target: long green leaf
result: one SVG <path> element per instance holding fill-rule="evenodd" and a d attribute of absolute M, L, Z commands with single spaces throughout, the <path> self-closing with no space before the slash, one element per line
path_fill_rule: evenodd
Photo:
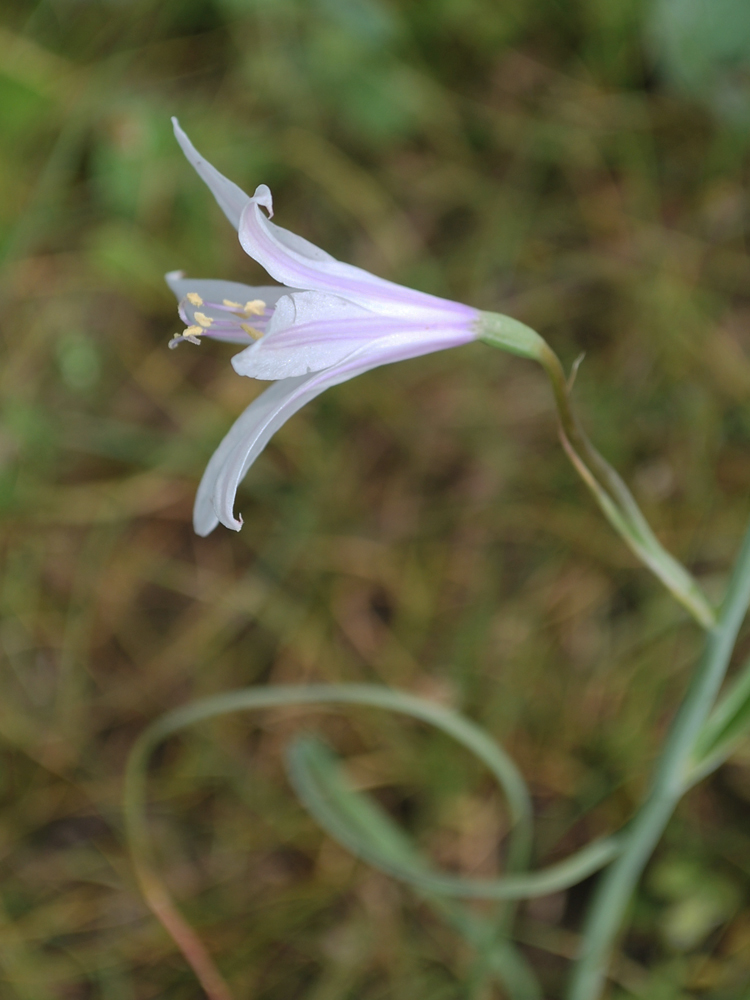
<path fill-rule="evenodd" d="M 318 737 L 302 736 L 293 741 L 286 751 L 287 772 L 291 783 L 301 802 L 327 832 L 358 856 L 370 861 L 374 858 L 391 869 L 403 867 L 419 876 L 429 874 L 430 864 L 407 835 L 371 797 L 354 790 L 348 781 L 337 757 Z"/>
<path fill-rule="evenodd" d="M 569 887 L 601 868 L 617 855 L 620 842 L 614 837 L 594 842 L 566 861 L 535 873 L 510 875 L 497 879 L 470 879 L 436 872 L 407 836 L 371 798 L 355 791 L 347 781 L 336 758 L 327 747 L 318 740 L 307 737 L 295 741 L 287 753 L 288 772 L 294 788 L 301 800 L 323 828 L 349 850 L 375 867 L 426 892 L 456 898 L 519 899 L 545 895 Z"/>
<path fill-rule="evenodd" d="M 585 923 L 581 955 L 575 966 L 567 1000 L 598 1000 L 602 993 L 611 951 L 636 885 L 678 803 L 688 786 L 695 745 L 715 702 L 734 648 L 739 630 L 750 604 L 750 528 L 748 528 L 738 555 L 716 625 L 708 631 L 704 650 L 683 701 L 674 719 L 657 765 L 647 799 L 630 824 L 621 854 L 600 882 Z"/>
<path fill-rule="evenodd" d="M 370 796 L 355 791 L 347 780 L 338 758 L 318 737 L 302 736 L 293 741 L 286 753 L 287 773 L 299 798 L 321 827 L 353 853 L 371 862 L 374 857 L 382 863 L 374 865 L 392 873 L 404 869 L 419 874 L 429 874 L 430 864 L 407 835 Z M 484 969 L 497 975 L 513 1000 L 542 1000 L 541 989 L 526 961 L 510 941 L 497 936 L 497 929 L 489 919 L 480 917 L 452 899 L 446 899 L 421 890 L 422 894 L 482 956 L 481 963 Z"/>
<path fill-rule="evenodd" d="M 697 738 L 693 753 L 693 765 L 688 778 L 688 783 L 692 785 L 720 766 L 736 749 L 742 740 L 747 737 L 750 730 L 750 662 L 748 662 L 734 679 L 728 690 L 713 710 Z"/>

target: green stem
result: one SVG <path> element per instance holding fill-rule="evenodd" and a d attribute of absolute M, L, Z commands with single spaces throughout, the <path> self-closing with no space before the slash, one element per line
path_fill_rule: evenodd
<path fill-rule="evenodd" d="M 568 996 L 569 1000 L 597 1000 L 601 995 L 614 942 L 635 887 L 675 808 L 689 784 L 689 768 L 694 744 L 717 696 L 735 645 L 737 634 L 750 602 L 750 529 L 747 530 L 717 623 L 708 633 L 704 652 L 671 728 L 655 773 L 650 792 L 643 807 L 630 824 L 622 853 L 603 877 L 590 909 L 584 930 L 581 955 L 575 967 Z"/>
<path fill-rule="evenodd" d="M 572 463 L 593 494 L 609 521 L 636 555 L 662 582 L 703 628 L 711 628 L 716 622 L 715 613 L 695 580 L 682 564 L 664 549 L 642 513 L 628 487 L 616 471 L 593 446 L 572 407 L 570 396 L 570 386 L 557 356 L 545 342 L 539 353 L 538 359 L 550 379 L 558 413 L 561 441 Z"/>
<path fill-rule="evenodd" d="M 716 617 L 713 609 L 695 580 L 682 564 L 664 549 L 640 510 L 628 487 L 616 471 L 592 445 L 571 405 L 571 381 L 566 376 L 558 357 L 541 336 L 523 323 L 501 314 L 481 312 L 476 324 L 477 338 L 490 345 L 537 362 L 543 367 L 550 381 L 557 409 L 561 442 L 571 462 L 592 493 L 608 520 L 635 554 L 662 582 L 703 628 L 710 629 L 715 623 Z"/>

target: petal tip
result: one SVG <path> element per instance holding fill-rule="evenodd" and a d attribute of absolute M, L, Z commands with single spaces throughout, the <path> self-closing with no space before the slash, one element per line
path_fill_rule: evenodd
<path fill-rule="evenodd" d="M 269 187 L 265 184 L 261 184 L 257 186 L 251 202 L 266 208 L 270 219 L 274 216 L 273 208 L 273 201 L 272 194 Z"/>
<path fill-rule="evenodd" d="M 217 518 L 217 523 L 221 523 L 227 528 L 236 532 L 240 531 L 244 523 L 241 513 L 235 518 L 233 510 L 234 496 L 231 500 L 232 506 L 222 511 L 221 506 L 215 495 L 212 501 L 212 506 Z"/>
<path fill-rule="evenodd" d="M 201 537 L 206 537 L 213 532 L 220 522 L 218 518 L 213 514 L 207 515 L 205 511 L 201 511 L 195 510 L 193 518 L 193 527 L 195 534 Z"/>
<path fill-rule="evenodd" d="M 184 141 L 189 141 L 185 132 L 181 127 L 178 118 L 172 115 L 171 120 L 173 132 L 179 143 L 182 145 Z"/>
<path fill-rule="evenodd" d="M 223 175 L 199 153 L 179 124 L 176 118 L 172 118 L 173 128 L 175 137 L 187 159 L 211 191 L 220 207 L 233 226 L 237 229 L 243 210 L 250 200 L 244 191 Z"/>

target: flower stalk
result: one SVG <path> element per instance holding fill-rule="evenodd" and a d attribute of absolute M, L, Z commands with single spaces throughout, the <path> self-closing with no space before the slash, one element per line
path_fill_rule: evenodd
<path fill-rule="evenodd" d="M 590 442 L 573 408 L 571 398 L 572 379 L 567 378 L 557 355 L 541 337 L 528 327 L 508 317 L 490 313 L 482 313 L 480 340 L 536 361 L 542 366 L 550 381 L 557 410 L 559 435 L 565 452 L 611 524 L 638 558 L 646 565 L 704 629 L 710 629 L 716 622 L 715 612 L 692 575 L 661 544 L 640 510 L 632 494 L 620 476 Z"/>
<path fill-rule="evenodd" d="M 133 870 L 144 901 L 180 951 L 201 985 L 208 1000 L 233 1000 L 232 992 L 199 936 L 179 911 L 162 879 L 158 874 L 149 837 L 145 809 L 146 768 L 149 754 L 154 746 L 150 727 L 136 743 L 131 753 L 126 772 L 126 798 L 124 812 L 126 835 L 129 845 Z M 137 808 L 143 802 L 145 807 Z"/>

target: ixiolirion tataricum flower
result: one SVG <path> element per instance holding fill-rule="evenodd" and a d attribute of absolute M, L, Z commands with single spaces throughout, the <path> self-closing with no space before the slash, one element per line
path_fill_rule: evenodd
<path fill-rule="evenodd" d="M 385 364 L 468 343 L 492 329 L 494 342 L 514 353 L 538 359 L 543 340 L 529 328 L 514 320 L 401 286 L 337 260 L 308 241 L 272 223 L 272 195 L 266 184 L 258 186 L 252 198 L 223 176 L 199 154 L 174 118 L 175 135 L 189 161 L 210 189 L 224 213 L 237 230 L 242 247 L 279 285 L 256 288 L 226 281 L 186 279 L 181 271 L 170 272 L 165 278 L 180 301 L 179 311 L 186 328 L 169 342 L 172 348 L 183 340 L 198 344 L 204 339 L 219 339 L 245 347 L 231 361 L 238 374 L 274 382 L 238 418 L 208 463 L 193 507 L 196 533 L 207 536 L 219 523 L 238 531 L 243 520 L 234 513 L 235 494 L 242 479 L 276 430 L 307 402 L 330 387 Z"/>
<path fill-rule="evenodd" d="M 623 481 L 592 445 L 572 410 L 570 398 L 572 379 L 567 379 L 557 356 L 535 331 L 514 319 L 400 286 L 337 260 L 308 241 L 272 223 L 272 196 L 267 185 L 259 185 L 251 198 L 202 157 L 173 118 L 175 135 L 189 161 L 210 189 L 223 212 L 237 230 L 242 248 L 280 284 L 256 288 L 218 280 L 187 280 L 181 271 L 170 272 L 165 278 L 177 297 L 185 329 L 170 340 L 170 348 L 184 341 L 200 344 L 203 339 L 220 339 L 245 347 L 231 361 L 238 374 L 274 382 L 241 413 L 211 458 L 197 490 L 193 520 L 196 533 L 207 536 L 219 523 L 238 531 L 243 522 L 234 512 L 235 494 L 245 474 L 278 428 L 306 403 L 326 389 L 382 365 L 479 340 L 540 363 L 550 379 L 558 412 L 560 437 L 567 454 L 612 525 L 642 562 L 651 569 L 705 628 L 714 622 L 714 612 L 689 572 L 661 546 Z"/>

